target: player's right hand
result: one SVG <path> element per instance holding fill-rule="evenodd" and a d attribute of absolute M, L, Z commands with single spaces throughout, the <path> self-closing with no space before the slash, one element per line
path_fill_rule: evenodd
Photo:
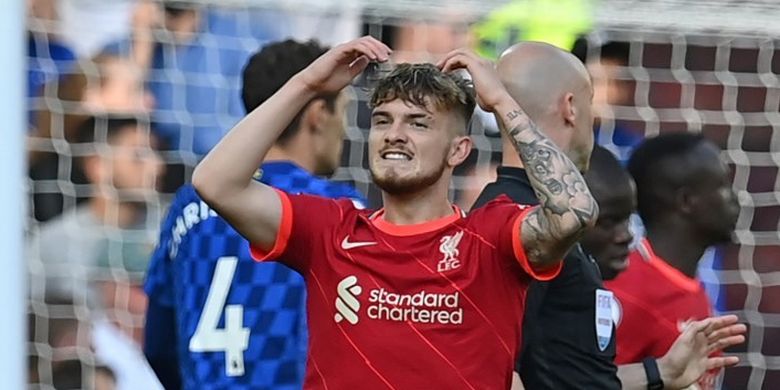
<path fill-rule="evenodd" d="M 381 42 L 370 36 L 365 36 L 334 47 L 321 56 L 305 69 L 297 76 L 308 89 L 317 93 L 336 93 L 351 83 L 354 78 L 362 72 L 371 61 L 378 62 L 384 62 L 388 60 L 392 50 Z"/>

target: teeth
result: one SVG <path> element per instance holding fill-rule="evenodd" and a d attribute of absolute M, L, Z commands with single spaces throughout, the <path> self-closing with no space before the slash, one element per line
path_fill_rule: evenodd
<path fill-rule="evenodd" d="M 384 158 L 390 160 L 410 160 L 410 157 L 402 153 L 398 153 L 392 152 L 384 155 Z"/>

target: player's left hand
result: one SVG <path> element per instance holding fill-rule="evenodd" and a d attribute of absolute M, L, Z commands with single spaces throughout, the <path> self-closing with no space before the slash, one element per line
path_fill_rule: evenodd
<path fill-rule="evenodd" d="M 505 102 L 513 100 L 501 82 L 493 62 L 480 57 L 472 51 L 465 49 L 457 49 L 444 56 L 436 65 L 444 72 L 449 72 L 461 69 L 468 71 L 472 78 L 477 96 L 478 103 L 484 111 L 494 112 L 498 106 Z"/>
<path fill-rule="evenodd" d="M 659 369 L 666 389 L 683 389 L 695 383 L 705 372 L 735 365 L 740 361 L 736 356 L 711 355 L 731 346 L 743 343 L 745 339 L 746 325 L 737 323 L 738 319 L 735 315 L 718 316 L 690 323 L 680 335 L 666 354 L 658 360 Z"/>

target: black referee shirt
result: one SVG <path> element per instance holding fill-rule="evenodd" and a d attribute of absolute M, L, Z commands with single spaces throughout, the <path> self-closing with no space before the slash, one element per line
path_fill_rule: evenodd
<path fill-rule="evenodd" d="M 558 277 L 548 282 L 533 282 L 529 288 L 523 325 L 523 344 L 516 365 L 526 389 L 532 390 L 547 389 L 592 389 L 605 390 L 621 388 L 614 362 L 615 352 L 615 329 L 613 328 L 609 343 L 603 351 L 599 348 L 596 331 L 596 289 L 603 289 L 602 279 L 596 264 L 577 244 L 564 258 L 562 270 Z M 521 204 L 539 204 L 524 168 L 499 167 L 497 180 L 487 185 L 473 206 L 477 208 L 503 194 Z"/>

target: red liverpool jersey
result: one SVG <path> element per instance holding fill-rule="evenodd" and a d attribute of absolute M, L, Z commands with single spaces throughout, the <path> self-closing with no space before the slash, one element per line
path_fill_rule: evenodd
<path fill-rule="evenodd" d="M 386 222 L 381 211 L 357 210 L 352 203 L 305 195 L 288 195 L 280 192 L 283 212 L 277 240 L 269 254 L 253 248 L 256 260 L 278 259 L 303 274 L 306 280 L 309 327 L 309 351 L 304 388 L 314 389 L 508 389 L 519 344 L 526 289 L 532 278 L 547 280 L 556 276 L 561 266 L 543 272 L 535 272 L 528 262 L 519 237 L 520 223 L 532 208 L 517 205 L 504 196 L 467 216 L 456 207 L 452 216 L 422 224 L 401 226 Z"/>
<path fill-rule="evenodd" d="M 619 311 L 617 322 L 617 353 L 615 362 L 619 364 L 634 363 L 648 357 L 661 357 L 666 353 L 689 321 L 704 319 L 712 315 L 711 304 L 699 280 L 686 276 L 654 253 L 647 239 L 643 239 L 638 246 L 629 256 L 629 267 L 615 279 L 604 284 L 613 291 Z M 717 372 L 711 372 L 699 381 L 703 388 L 711 388 Z"/>

